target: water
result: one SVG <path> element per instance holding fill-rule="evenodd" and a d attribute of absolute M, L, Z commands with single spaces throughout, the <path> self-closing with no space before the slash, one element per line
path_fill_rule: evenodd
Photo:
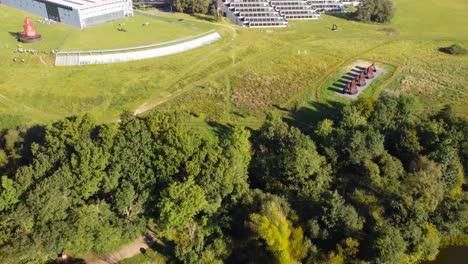
<path fill-rule="evenodd" d="M 437 260 L 424 262 L 424 264 L 463 264 L 468 263 L 468 247 L 458 247 L 452 246 L 440 250 L 440 251 L 436 259 Z"/>

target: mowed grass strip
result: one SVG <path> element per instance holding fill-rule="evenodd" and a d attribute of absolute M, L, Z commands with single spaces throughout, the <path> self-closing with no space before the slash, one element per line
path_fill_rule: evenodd
<path fill-rule="evenodd" d="M 64 42 L 60 47 L 60 50 L 89 50 L 108 49 L 123 48 L 146 45 L 177 39 L 191 35 L 196 35 L 202 33 L 202 31 L 183 26 L 183 24 L 175 24 L 149 18 L 136 13 L 135 16 L 80 30 L 72 30 Z M 126 32 L 118 31 L 119 28 L 125 29 Z M 144 25 L 147 21 L 148 25 Z"/>

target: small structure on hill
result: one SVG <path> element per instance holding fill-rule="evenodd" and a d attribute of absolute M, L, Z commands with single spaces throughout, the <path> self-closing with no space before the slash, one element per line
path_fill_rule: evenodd
<path fill-rule="evenodd" d="M 347 93 L 352 95 L 357 94 L 358 90 L 357 91 L 356 81 L 354 78 L 353 80 L 347 83 L 344 90 L 344 93 Z"/>
<path fill-rule="evenodd" d="M 374 78 L 374 71 L 372 65 L 370 66 L 365 70 L 365 74 L 367 79 L 371 79 Z"/>
<path fill-rule="evenodd" d="M 364 71 L 362 72 L 357 76 L 356 77 L 356 81 L 358 86 L 365 86 L 366 84 L 365 74 Z"/>
<path fill-rule="evenodd" d="M 356 66 L 348 73 L 341 78 L 346 80 L 341 80 L 337 83 L 333 84 L 336 86 L 341 86 L 340 94 L 349 98 L 357 98 L 358 95 L 372 84 L 373 80 L 382 74 L 382 70 L 377 70 L 374 63 L 366 67 L 362 66 Z M 349 82 L 349 75 L 354 76 Z M 346 83 L 343 87 L 342 83 Z"/>
<path fill-rule="evenodd" d="M 25 43 L 33 42 L 41 40 L 41 34 L 38 33 L 35 29 L 29 17 L 26 17 L 24 21 L 23 31 L 22 34 L 19 39 L 22 42 L 27 42 Z"/>

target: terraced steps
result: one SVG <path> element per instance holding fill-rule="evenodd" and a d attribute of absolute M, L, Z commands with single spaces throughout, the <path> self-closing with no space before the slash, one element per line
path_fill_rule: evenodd
<path fill-rule="evenodd" d="M 232 20 L 236 24 L 247 27 L 286 27 L 288 24 L 288 20 L 296 19 L 301 20 L 319 19 L 320 15 L 304 0 L 223 0 L 223 10 L 226 16 Z"/>

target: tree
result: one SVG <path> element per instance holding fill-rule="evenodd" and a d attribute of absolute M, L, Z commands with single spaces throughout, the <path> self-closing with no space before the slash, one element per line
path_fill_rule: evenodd
<path fill-rule="evenodd" d="M 359 21 L 364 22 L 371 22 L 384 23 L 389 22 L 392 18 L 394 14 L 394 9 L 392 0 L 361 0 L 361 1 L 357 9 L 356 17 Z"/>
<path fill-rule="evenodd" d="M 301 227 L 294 228 L 291 221 L 287 219 L 287 218 L 279 204 L 272 201 L 263 204 L 260 213 L 254 213 L 250 215 L 248 225 L 256 235 L 260 239 L 264 240 L 269 251 L 271 251 L 276 259 L 277 263 L 285 264 L 294 263 L 298 263 L 307 255 L 307 245 L 304 241 L 303 232 Z"/>
<path fill-rule="evenodd" d="M 248 177 L 248 168 L 251 157 L 251 148 L 249 140 L 250 133 L 246 130 L 239 128 L 235 128 L 221 140 L 218 144 L 214 143 L 204 142 L 200 149 L 187 164 L 187 173 L 194 176 L 198 184 L 205 190 L 206 196 L 209 206 L 205 208 L 207 213 L 213 213 L 219 209 L 222 203 L 226 204 L 237 201 L 249 190 Z"/>
<path fill-rule="evenodd" d="M 439 165 L 423 156 L 416 161 L 412 162 L 410 170 L 413 172 L 407 180 L 406 186 L 416 202 L 422 206 L 426 211 L 433 212 L 437 206 L 442 200 L 444 195 L 444 184 L 442 178 L 442 174 Z"/>
<path fill-rule="evenodd" d="M 336 192 L 323 194 L 321 198 L 320 213 L 313 217 L 314 220 L 320 223 L 320 238 L 326 240 L 332 240 L 334 245 L 342 239 L 354 234 L 363 228 L 364 219 L 358 215 L 354 207 L 348 204 L 345 204 L 345 200 Z"/>
<path fill-rule="evenodd" d="M 395 263 L 402 263 L 405 256 L 406 243 L 401 236 L 400 232 L 395 228 L 390 225 L 386 224 L 383 224 L 376 226 L 371 234 L 371 238 L 369 242 L 370 249 L 371 251 L 369 256 L 371 256 L 374 263 L 390 264 Z"/>
<path fill-rule="evenodd" d="M 157 206 L 159 210 L 159 223 L 158 227 L 161 232 L 161 235 L 170 238 L 176 233 L 182 231 L 190 222 L 194 220 L 194 217 L 208 205 L 206 200 L 205 193 L 201 187 L 197 185 L 192 177 L 189 177 L 185 182 L 176 182 L 170 185 L 168 189 L 164 191 L 161 199 Z"/>
<path fill-rule="evenodd" d="M 303 198 L 314 199 L 318 199 L 319 195 L 326 189 L 330 181 L 329 173 L 330 169 L 326 163 L 325 158 L 319 154 L 313 141 L 307 136 L 303 134 L 296 128 L 291 128 L 277 117 L 270 116 L 269 119 L 260 130 L 260 134 L 256 140 L 256 146 L 253 164 L 253 173 L 258 179 L 259 186 L 265 186 L 266 190 L 275 193 L 279 193 L 288 192 Z"/>
<path fill-rule="evenodd" d="M 14 204 L 18 202 L 18 196 L 16 189 L 14 185 L 14 181 L 10 179 L 6 176 L 2 176 L 1 178 L 0 191 L 0 212 L 9 208 Z"/>

